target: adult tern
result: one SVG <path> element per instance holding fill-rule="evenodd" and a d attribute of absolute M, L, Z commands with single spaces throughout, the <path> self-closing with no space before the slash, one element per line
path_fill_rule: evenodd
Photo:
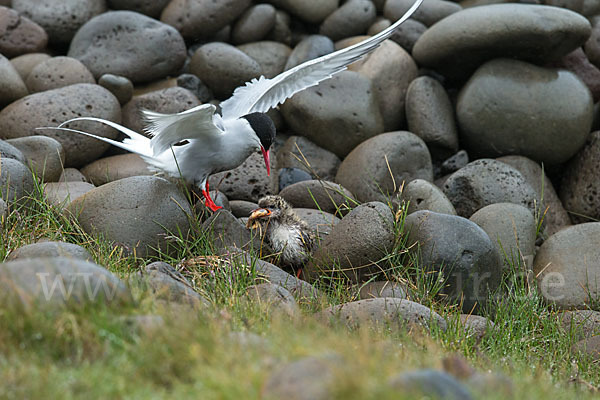
<path fill-rule="evenodd" d="M 275 137 L 275 125 L 265 113 L 300 91 L 315 85 L 346 69 L 348 65 L 358 60 L 376 48 L 393 34 L 394 30 L 414 13 L 424 0 L 416 0 L 404 15 L 388 28 L 371 37 L 351 46 L 301 64 L 270 79 L 261 76 L 236 89 L 231 97 L 221 103 L 221 114 L 217 113 L 214 104 L 204 104 L 178 114 L 163 114 L 144 110 L 143 115 L 148 124 L 144 129 L 150 138 L 111 121 L 93 117 L 81 117 L 68 120 L 57 127 L 41 128 L 37 129 L 55 129 L 87 135 L 140 155 L 152 170 L 177 178 L 181 178 L 200 187 L 207 207 L 214 212 L 219 209 L 209 195 L 208 178 L 211 174 L 236 168 L 255 151 L 261 150 L 269 175 L 270 167 L 269 149 Z M 81 131 L 63 127 L 74 121 L 94 121 L 108 125 L 125 134 L 127 138 L 120 142 Z"/>

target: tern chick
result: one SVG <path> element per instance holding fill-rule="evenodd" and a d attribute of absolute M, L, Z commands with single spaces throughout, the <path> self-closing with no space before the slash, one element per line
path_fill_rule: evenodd
<path fill-rule="evenodd" d="M 145 130 L 149 138 L 111 121 L 92 117 L 79 117 L 64 122 L 57 127 L 46 127 L 37 129 L 54 129 L 87 135 L 140 155 L 149 164 L 149 168 L 196 185 L 201 188 L 207 207 L 213 211 L 219 209 L 209 195 L 208 178 L 211 174 L 236 168 L 241 164 L 255 151 L 261 150 L 269 174 L 269 149 L 275 137 L 275 125 L 265 113 L 300 91 L 315 85 L 346 69 L 348 65 L 358 60 L 375 49 L 384 41 L 390 37 L 398 26 L 412 15 L 424 0 L 417 0 L 401 18 L 389 27 L 375 35 L 351 46 L 306 62 L 288 70 L 271 79 L 261 76 L 236 89 L 231 97 L 220 104 L 222 112 L 217 114 L 215 105 L 204 104 L 177 114 L 162 114 L 150 111 L 143 112 L 148 124 Z M 118 130 L 128 137 L 121 142 L 65 127 L 69 123 L 75 121 L 93 121 L 105 124 Z"/>
<path fill-rule="evenodd" d="M 260 199 L 258 204 L 260 208 L 253 210 L 247 222 L 247 227 L 257 229 L 272 249 L 280 255 L 280 262 L 283 266 L 290 267 L 297 271 L 307 262 L 314 248 L 315 242 L 315 238 L 313 233 L 305 221 L 298 217 L 289 204 L 280 196 L 269 195 Z"/>

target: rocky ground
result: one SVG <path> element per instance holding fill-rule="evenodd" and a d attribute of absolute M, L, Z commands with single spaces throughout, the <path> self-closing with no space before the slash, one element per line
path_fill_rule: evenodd
<path fill-rule="evenodd" d="M 289 318 L 307 317 L 326 322 L 340 320 L 353 329 L 389 325 L 430 330 L 434 336 L 449 329 L 476 331 L 479 338 L 502 334 L 499 311 L 513 288 L 507 282 L 518 282 L 563 326 L 576 326 L 585 332 L 568 343 L 571 356 L 599 361 L 600 302 L 600 139 L 597 102 L 600 98 L 600 0 L 459 1 L 429 0 L 378 49 L 328 81 L 299 93 L 269 114 L 278 128 L 268 177 L 260 154 L 251 155 L 241 167 L 210 177 L 211 190 L 222 210 L 212 215 L 185 186 L 153 175 L 137 155 L 127 154 L 91 138 L 63 132 L 35 130 L 81 116 L 102 117 L 143 133 L 142 108 L 170 114 L 228 98 L 235 88 L 260 75 L 272 77 L 303 62 L 348 46 L 389 26 L 407 10 L 413 0 L 186 0 L 137 1 L 105 0 L 0 0 L 0 107 L 0 216 L 3 225 L 0 249 L 0 285 L 4 310 L 59 308 L 90 303 L 137 307 L 148 294 L 173 308 L 203 312 L 215 307 L 214 271 L 226 271 L 245 298 L 272 305 Z M 277 266 L 258 236 L 242 222 L 265 194 L 280 194 L 317 233 L 318 245 L 300 280 Z M 260 385 L 263 394 L 277 398 L 331 398 L 326 385 L 305 385 L 306 381 L 333 381 L 344 356 L 334 355 L 303 357 L 275 369 Z M 444 369 L 415 369 L 389 378 L 385 386 L 404 393 L 415 388 L 443 398 L 470 398 L 483 379 L 462 360 Z M 70 126 L 112 139 L 120 138 L 117 131 L 92 123 L 75 123 Z M 55 232 L 26 226 L 35 212 L 53 220 Z M 69 295 L 47 289 L 58 281 L 68 283 Z M 141 324 L 153 325 L 160 316 L 151 314 Z M 116 251 L 126 267 L 111 262 Z M 449 322 L 448 307 L 460 318 Z"/>

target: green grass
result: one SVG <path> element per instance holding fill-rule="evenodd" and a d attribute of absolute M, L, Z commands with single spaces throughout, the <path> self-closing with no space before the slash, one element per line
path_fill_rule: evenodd
<path fill-rule="evenodd" d="M 0 398 L 32 398 L 141 399 L 164 398 L 251 399 L 260 398 L 264 383 L 282 364 L 305 357 L 338 354 L 344 361 L 336 376 L 339 380 L 334 392 L 339 399 L 401 399 L 384 384 L 388 379 L 399 372 L 422 368 L 441 369 L 444 357 L 459 354 L 480 372 L 491 371 L 511 378 L 514 398 L 541 399 L 567 399 L 592 398 L 592 391 L 584 387 L 600 385 L 600 370 L 591 360 L 570 351 L 578 332 L 561 332 L 558 313 L 545 305 L 533 286 L 518 273 L 524 266 L 514 261 L 505 275 L 501 294 L 494 299 L 487 315 L 495 322 L 495 328 L 479 341 L 464 331 L 459 321 L 459 310 L 438 295 L 443 282 L 437 274 L 422 272 L 417 259 L 409 254 L 403 226 L 405 214 L 402 209 L 396 213 L 397 242 L 386 258 L 390 268 L 384 272 L 388 278 L 401 282 L 409 288 L 410 298 L 432 308 L 448 320 L 448 331 L 398 330 L 383 326 L 350 330 L 342 326 L 325 326 L 314 319 L 312 310 L 356 299 L 358 290 L 334 279 L 317 283 L 327 297 L 302 306 L 302 314 L 296 321 L 282 316 L 264 306 L 244 301 L 243 293 L 257 276 L 252 268 L 239 269 L 225 262 L 215 267 L 203 262 L 214 256 L 210 236 L 201 231 L 199 216 L 192 216 L 191 235 L 175 235 L 170 252 L 149 260 L 128 256 L 104 240 L 91 238 L 63 213 L 43 202 L 42 187 L 38 187 L 26 204 L 13 207 L 0 228 L 0 262 L 13 250 L 43 238 L 80 244 L 90 251 L 97 263 L 124 278 L 151 261 L 160 260 L 176 265 L 187 259 L 181 270 L 211 303 L 210 309 L 196 311 L 175 311 L 135 289 L 136 304 L 116 311 L 100 307 L 82 310 L 26 313 L 12 309 L 0 309 Z M 138 315 L 161 315 L 164 324 L 150 329 L 136 329 L 129 320 Z M 492 390 L 479 398 L 506 399 L 506 391 Z"/>

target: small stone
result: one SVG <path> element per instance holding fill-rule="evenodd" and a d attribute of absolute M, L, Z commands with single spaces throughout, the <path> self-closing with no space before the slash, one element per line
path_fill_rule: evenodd
<path fill-rule="evenodd" d="M 401 285 L 396 282 L 386 281 L 373 281 L 365 284 L 361 286 L 358 295 L 360 300 L 375 298 L 393 298 L 406 299 L 407 297 L 405 288 Z"/>
<path fill-rule="evenodd" d="M 253 248 L 257 250 L 261 248 L 261 242 L 259 237 L 253 237 L 251 231 L 247 228 L 227 210 L 221 209 L 210 216 L 202 225 L 202 230 L 210 234 L 213 241 L 212 245 L 215 251 L 221 254 L 224 254 L 229 252 Z M 264 252 L 269 253 L 268 249 Z"/>
<path fill-rule="evenodd" d="M 304 208 L 294 208 L 294 212 L 298 215 L 298 217 L 306 222 L 311 230 L 315 233 L 318 242 L 324 240 L 331 232 L 334 226 L 341 221 L 340 219 L 332 214 L 320 210 Z"/>
<path fill-rule="evenodd" d="M 221 0 L 217 1 L 209 0 L 172 0 L 162 12 L 161 17 L 161 21 L 176 28 L 184 38 L 189 40 L 204 39 L 214 36 L 222 29 L 237 19 L 252 4 L 251 0 Z"/>
<path fill-rule="evenodd" d="M 448 158 L 442 163 L 441 168 L 441 173 L 445 175 L 453 173 L 466 166 L 469 162 L 469 158 L 468 153 L 464 150 L 460 150 L 455 154 Z"/>
<path fill-rule="evenodd" d="M 0 7 L 0 51 L 5 57 L 10 58 L 16 57 L 24 54 L 42 51 L 46 47 L 48 40 L 48 36 L 42 27 L 24 16 L 20 16 L 18 12 L 6 7 Z"/>
<path fill-rule="evenodd" d="M 424 2 L 414 13 L 411 17 L 427 26 L 431 26 L 450 15 L 462 10 L 461 6 L 451 1 L 437 0 L 429 0 Z M 414 3 L 412 0 L 387 0 L 383 12 L 384 16 L 391 21 L 395 21 L 402 17 Z"/>
<path fill-rule="evenodd" d="M 473 398 L 466 386 L 465 386 L 450 375 L 444 372 L 428 369 L 420 370 L 402 373 L 393 377 L 389 381 L 389 385 L 403 395 L 415 396 L 411 398 L 430 398 L 454 400 L 472 400 Z"/>
<path fill-rule="evenodd" d="M 144 280 L 157 299 L 178 303 L 196 308 L 206 306 L 210 303 L 194 290 L 188 280 L 184 278 L 181 274 L 170 265 L 163 262 L 153 262 L 145 267 L 143 276 Z"/>
<path fill-rule="evenodd" d="M 180 192 L 176 186 L 161 178 L 146 176 L 136 176 L 108 183 L 91 191 L 71 202 L 67 209 L 78 221 L 83 230 L 89 234 L 101 234 L 105 240 L 111 241 L 124 248 L 126 254 L 135 254 L 139 257 L 156 255 L 158 251 L 168 251 L 169 236 L 181 232 L 185 235 L 189 227 L 189 218 L 191 210 L 186 198 Z"/>
<path fill-rule="evenodd" d="M 288 70 L 307 61 L 332 53 L 335 49 L 333 41 L 328 37 L 321 35 L 309 35 L 298 43 L 294 48 L 287 61 L 285 66 L 285 70 Z"/>
<path fill-rule="evenodd" d="M 0 198 L 0 225 L 2 225 L 7 217 L 8 215 L 8 207 L 4 200 Z"/>
<path fill-rule="evenodd" d="M 476 315 L 464 314 L 460 314 L 460 320 L 466 333 L 470 336 L 474 336 L 478 342 L 491 330 L 495 328 L 495 324 L 490 320 L 484 317 Z"/>
<path fill-rule="evenodd" d="M 315 178 L 332 181 L 334 178 L 341 161 L 335 154 L 318 146 L 309 140 L 301 136 L 290 136 L 277 153 L 277 168 L 292 168 L 301 169 L 313 175 Z"/>
<path fill-rule="evenodd" d="M 98 79 L 98 84 L 106 88 L 118 99 L 120 104 L 123 105 L 129 101 L 130 101 L 133 95 L 133 84 L 128 78 L 121 76 L 110 74 L 104 74 Z"/>
<path fill-rule="evenodd" d="M 470 163 L 450 176 L 444 184 L 443 191 L 454 206 L 458 215 L 468 218 L 476 211 L 490 204 L 508 202 L 523 205 L 535 214 L 535 205 L 536 193 L 522 175 L 515 169 L 499 161 L 488 159 L 480 159 Z"/>
<path fill-rule="evenodd" d="M 230 204 L 231 212 L 236 218 L 248 217 L 251 213 L 255 209 L 259 208 L 257 203 L 252 202 L 243 200 L 232 200 L 228 203 Z"/>
<path fill-rule="evenodd" d="M 436 80 L 425 75 L 412 81 L 406 93 L 406 113 L 409 130 L 421 138 L 425 142 L 435 158 L 446 158 L 458 150 L 458 133 L 454 113 L 454 108 L 443 86 Z"/>
<path fill-rule="evenodd" d="M 596 362 L 600 360 L 600 335 L 584 339 L 576 343 L 572 348 L 572 352 L 576 353 L 578 352 L 583 353 L 588 356 L 594 361 Z"/>
<path fill-rule="evenodd" d="M 591 91 L 594 103 L 600 100 L 600 69 L 591 63 L 584 52 L 581 48 L 577 48 L 577 49 L 568 54 L 556 62 L 550 64 L 551 67 L 565 69 L 571 71 L 581 79 Z"/>
<path fill-rule="evenodd" d="M 287 11 L 291 14 L 310 24 L 317 24 L 323 21 L 324 19 L 338 8 L 339 0 L 273 0 L 272 2 L 279 8 L 281 8 Z"/>
<path fill-rule="evenodd" d="M 54 182 L 58 181 L 62 172 L 65 158 L 65 152 L 60 143 L 56 140 L 49 137 L 41 136 L 32 136 L 13 139 L 6 141 L 17 148 L 23 153 L 27 160 L 27 164 L 31 170 L 35 173 L 37 177 L 45 182 Z"/>
<path fill-rule="evenodd" d="M 305 267 L 303 273 L 311 280 L 315 280 L 324 275 L 328 277 L 333 275 L 342 277 L 350 280 L 354 283 L 365 281 L 380 273 L 386 269 L 387 262 L 385 258 L 386 252 L 392 248 L 394 240 L 394 217 L 389 207 L 381 202 L 368 202 L 357 207 L 336 224 L 317 250 L 313 253 L 313 257 Z"/>
<path fill-rule="evenodd" d="M 8 141 L 0 140 L 0 158 L 8 158 L 13 159 L 22 163 L 23 164 L 27 164 L 27 160 L 22 152 L 18 148 L 13 145 L 11 145 Z"/>
<path fill-rule="evenodd" d="M 179 33 L 171 26 L 138 13 L 129 11 L 110 11 L 95 17 L 82 26 L 73 39 L 67 56 L 76 58 L 86 65 L 96 78 L 108 73 L 126 77 L 135 83 L 152 81 L 176 73 L 182 67 L 186 57 L 186 48 L 184 40 Z"/>
<path fill-rule="evenodd" d="M 240 44 L 261 41 L 272 30 L 275 24 L 276 8 L 269 4 L 257 4 L 247 9 L 241 17 L 237 20 L 233 26 L 231 34 L 231 39 L 234 44 Z"/>
<path fill-rule="evenodd" d="M 188 90 L 194 94 L 198 99 L 202 103 L 206 103 L 213 99 L 212 93 L 208 87 L 195 75 L 191 74 L 183 74 L 177 77 L 177 86 L 181 87 Z"/>
<path fill-rule="evenodd" d="M 294 298 L 288 290 L 276 284 L 266 283 L 249 286 L 246 290 L 246 295 L 249 300 L 253 301 L 277 314 L 282 314 L 293 318 L 299 316 L 300 311 Z"/>
<path fill-rule="evenodd" d="M 574 310 L 572 311 L 565 311 L 560 316 L 561 327 L 566 334 L 571 335 L 572 333 L 574 340 L 579 340 L 599 335 L 600 333 L 600 312 L 591 310 Z"/>
<path fill-rule="evenodd" d="M 238 200 L 244 200 L 257 202 L 259 198 L 272 193 L 270 179 L 275 179 L 278 175 L 272 174 L 270 178 L 266 174 L 266 169 L 262 154 L 259 152 L 254 153 L 235 169 L 214 174 L 209 177 L 210 188 L 213 188 L 223 192 L 229 199 Z M 271 160 L 271 169 L 273 169 L 273 162 L 274 156 Z"/>
<path fill-rule="evenodd" d="M 93 262 L 93 258 L 89 252 L 84 248 L 75 244 L 57 241 L 49 241 L 47 242 L 40 242 L 27 245 L 18 248 L 12 251 L 7 258 L 7 261 L 11 261 L 19 259 L 25 259 L 51 257 L 61 257 L 78 259 Z"/>
<path fill-rule="evenodd" d="M 234 90 L 254 78 L 258 78 L 262 73 L 262 69 L 260 64 L 240 50 L 233 46 L 226 43 L 212 42 L 201 46 L 193 55 L 189 66 L 190 72 L 198 76 L 211 90 L 218 99 L 225 99 L 230 97 Z"/>
<path fill-rule="evenodd" d="M 26 201 L 26 197 L 33 193 L 35 187 L 32 175 L 29 169 L 23 164 L 16 160 L 8 158 L 0 158 L 0 198 L 3 199 L 5 203 L 9 204 L 14 201 L 17 202 L 22 203 Z"/>
<path fill-rule="evenodd" d="M 31 54 L 26 54 L 13 58 L 10 60 L 14 67 L 17 71 L 21 77 L 24 82 L 30 73 L 36 65 L 47 60 L 51 58 L 51 56 L 47 54 L 43 53 L 29 53 Z"/>
<path fill-rule="evenodd" d="M 7 58 L 0 54 L 0 109 L 5 106 L 27 95 L 28 91 L 26 86 L 18 72 Z"/>
<path fill-rule="evenodd" d="M 349 0 L 336 10 L 330 14 L 323 22 L 320 27 L 320 34 L 328 37 L 334 41 L 348 37 L 357 35 L 364 34 L 375 19 L 376 15 L 376 9 L 374 4 L 368 0 Z"/>
<path fill-rule="evenodd" d="M 538 251 L 534 260 L 533 271 L 540 292 L 545 301 L 561 310 L 585 308 L 600 295 L 600 248 L 597 243 L 600 236 L 600 223 L 592 222 L 572 226 L 559 231 L 546 240 Z"/>
<path fill-rule="evenodd" d="M 95 186 L 87 182 L 49 182 L 44 185 L 44 193 L 46 201 L 52 205 L 61 208 L 66 208 L 70 203 L 86 193 L 94 189 Z"/>
<path fill-rule="evenodd" d="M 396 298 L 373 298 L 371 299 L 361 300 L 330 307 L 316 314 L 317 318 L 329 322 L 340 321 L 353 328 L 366 325 L 369 326 L 389 326 L 392 328 L 410 327 L 412 325 L 416 325 L 426 328 L 430 328 L 435 324 L 444 332 L 447 327 L 447 323 L 440 315 L 428 308 L 420 304 L 408 300 Z"/>
<path fill-rule="evenodd" d="M 118 155 L 101 158 L 89 164 L 81 169 L 81 173 L 95 186 L 100 186 L 110 182 L 116 181 L 120 179 L 136 176 L 151 176 L 155 174 L 148 169 L 148 165 L 139 155 L 131 153 Z"/>
<path fill-rule="evenodd" d="M 295 168 L 280 168 L 278 174 L 279 172 L 279 192 L 288 186 L 289 186 L 298 182 L 310 180 L 313 179 L 311 175 L 303 170 Z"/>
<path fill-rule="evenodd" d="M 59 182 L 87 182 L 89 183 L 88 179 L 77 169 L 73 168 L 65 168 L 62 172 L 60 178 L 59 177 Z"/>
<path fill-rule="evenodd" d="M 533 261 L 535 251 L 536 231 L 537 225 L 534 217 L 530 210 L 520 205 L 511 203 L 495 203 L 482 208 L 473 214 L 469 219 L 477 224 L 487 233 L 501 258 L 506 265 L 512 265 L 515 270 L 519 270 L 519 266 L 523 261 L 529 269 Z"/>
<path fill-rule="evenodd" d="M 433 172 L 430 154 L 424 142 L 414 134 L 404 131 L 397 131 L 378 135 L 358 145 L 344 160 L 339 167 L 336 177 L 336 181 L 356 195 L 357 199 L 363 202 L 375 200 L 385 202 L 399 190 L 403 184 L 418 178 L 433 182 Z"/>
<path fill-rule="evenodd" d="M 499 256 L 494 245 L 484 230 L 474 223 L 462 217 L 426 211 L 418 211 L 407 216 L 405 222 L 405 230 L 409 232 L 407 244 L 412 255 L 419 257 L 420 264 L 426 269 L 422 273 L 440 273 L 440 278 L 444 283 L 441 293 L 446 295 L 457 304 L 461 304 L 464 313 L 479 312 L 486 307 L 490 294 L 494 294 L 501 282 L 502 270 Z"/>
<path fill-rule="evenodd" d="M 350 192 L 341 186 L 332 182 L 316 180 L 304 181 L 288 186 L 278 194 L 282 197 L 295 208 L 309 208 L 322 210 L 340 216 L 344 215 L 358 203 Z"/>
<path fill-rule="evenodd" d="M 259 41 L 261 42 L 247 43 L 237 47 L 257 62 L 260 66 L 262 71 L 262 75 L 268 78 L 273 78 L 283 72 L 288 58 L 292 50 L 287 45 L 271 41 Z"/>
<path fill-rule="evenodd" d="M 275 20 L 274 25 L 271 31 L 267 35 L 266 39 L 278 42 L 290 46 L 292 43 L 292 35 L 290 27 L 291 19 L 289 15 L 285 12 L 281 10 L 276 10 Z"/>
<path fill-rule="evenodd" d="M 422 179 L 414 179 L 405 186 L 401 194 L 401 198 L 403 201 L 408 203 L 407 214 L 411 214 L 417 211 L 423 210 L 427 210 L 443 214 L 456 215 L 456 211 L 451 203 L 442 190 L 430 182 Z"/>
<path fill-rule="evenodd" d="M 171 0 L 107 0 L 108 6 L 112 9 L 122 9 L 134 11 L 148 16 L 154 18 L 159 18 L 162 10 L 163 10 Z"/>
<path fill-rule="evenodd" d="M 60 56 L 51 58 L 36 65 L 32 70 L 25 81 L 30 93 L 35 93 L 58 88 L 79 83 L 87 83 L 94 84 L 96 82 L 91 72 L 79 60 L 69 57 L 64 57 Z"/>

